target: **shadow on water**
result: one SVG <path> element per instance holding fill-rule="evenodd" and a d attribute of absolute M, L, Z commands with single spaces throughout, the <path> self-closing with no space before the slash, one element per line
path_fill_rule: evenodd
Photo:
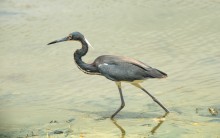
<path fill-rule="evenodd" d="M 136 118 L 148 119 L 155 118 L 155 116 L 156 116 L 160 113 L 154 113 L 138 112 L 130 112 L 124 111 L 122 112 L 120 113 L 122 114 L 116 114 L 118 115 L 114 118 L 127 119 L 138 119 Z M 77 109 L 64 109 L 66 110 L 73 111 L 75 112 L 88 114 L 90 116 L 94 115 L 96 116 L 100 116 L 94 120 L 104 120 L 110 117 L 113 112 L 114 114 L 114 111 L 85 111 Z"/>

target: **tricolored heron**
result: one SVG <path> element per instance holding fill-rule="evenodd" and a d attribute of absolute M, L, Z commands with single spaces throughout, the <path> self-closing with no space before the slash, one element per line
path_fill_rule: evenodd
<path fill-rule="evenodd" d="M 124 82 L 128 82 L 144 91 L 146 93 L 158 104 L 165 110 L 165 112 L 169 113 L 168 109 L 163 106 L 157 99 L 142 87 L 139 83 L 149 78 L 163 78 L 167 77 L 167 74 L 157 69 L 151 67 L 137 60 L 131 58 L 119 56 L 109 55 L 104 55 L 100 56 L 94 60 L 94 62 L 90 64 L 88 64 L 83 61 L 82 62 L 82 57 L 85 56 L 88 51 L 88 46 L 91 46 L 87 39 L 79 32 L 73 32 L 68 35 L 68 36 L 61 39 L 50 42 L 48 45 L 60 42 L 75 40 L 81 42 L 82 46 L 82 48 L 75 51 L 73 56 L 78 68 L 87 74 L 92 74 L 105 76 L 106 78 L 115 82 L 118 88 L 120 96 L 121 101 L 121 105 L 111 117 L 112 119 L 125 105 L 121 87 L 121 82 L 126 81 Z"/>

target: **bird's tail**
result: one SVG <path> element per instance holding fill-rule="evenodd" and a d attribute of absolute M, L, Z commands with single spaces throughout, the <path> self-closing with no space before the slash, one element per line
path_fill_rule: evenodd
<path fill-rule="evenodd" d="M 168 75 L 165 73 L 159 70 L 157 70 L 161 75 L 157 78 L 166 78 Z"/>
<path fill-rule="evenodd" d="M 157 69 L 153 68 L 150 69 L 152 70 L 148 70 L 148 75 L 152 78 L 166 78 L 168 75 L 165 73 Z"/>

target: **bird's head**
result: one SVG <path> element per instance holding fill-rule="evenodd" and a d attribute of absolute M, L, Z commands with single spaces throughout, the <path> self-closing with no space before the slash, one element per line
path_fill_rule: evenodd
<path fill-rule="evenodd" d="M 72 32 L 74 33 L 70 33 L 68 36 L 61 39 L 56 40 L 49 43 L 48 44 L 48 45 L 60 42 L 69 41 L 73 40 L 80 41 L 85 41 L 90 47 L 91 45 L 85 37 L 79 32 Z"/>
<path fill-rule="evenodd" d="M 67 36 L 68 40 L 78 40 L 85 39 L 83 35 L 79 32 L 75 32 L 71 33 Z"/>

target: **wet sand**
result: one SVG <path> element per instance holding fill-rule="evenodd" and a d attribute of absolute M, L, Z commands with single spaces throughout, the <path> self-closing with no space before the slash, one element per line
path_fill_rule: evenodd
<path fill-rule="evenodd" d="M 128 1 L 123 0 L 117 1 L 91 1 L 87 0 L 83 2 L 74 0 L 60 1 L 36 1 L 30 0 L 18 1 L 13 0 L 9 1 L 1 1 L 0 8 L 0 84 L 0 137 L 81 137 L 85 138 L 96 137 L 108 138 L 117 137 L 131 138 L 158 137 L 179 137 L 183 138 L 194 137 L 220 137 L 220 114 L 214 115 L 210 112 L 209 108 L 220 110 L 219 98 L 220 80 L 220 50 L 219 46 L 220 40 L 220 4 L 217 0 L 207 1 L 203 0 L 185 1 L 180 0 L 174 1 L 163 0 L 158 2 L 152 0 Z M 120 106 L 120 99 L 116 85 L 102 76 L 93 76 L 85 74 L 78 69 L 73 60 L 72 55 L 75 50 L 81 47 L 79 42 L 69 42 L 48 46 L 46 44 L 56 39 L 63 37 L 74 31 L 81 31 L 95 48 L 90 50 L 83 60 L 89 63 L 99 56 L 108 54 L 121 55 L 132 57 L 168 73 L 168 79 L 152 79 L 146 81 L 141 85 L 161 101 L 171 112 L 163 119 L 164 111 L 143 92 L 127 83 L 122 83 L 126 106 L 112 121 L 109 117 Z"/>

